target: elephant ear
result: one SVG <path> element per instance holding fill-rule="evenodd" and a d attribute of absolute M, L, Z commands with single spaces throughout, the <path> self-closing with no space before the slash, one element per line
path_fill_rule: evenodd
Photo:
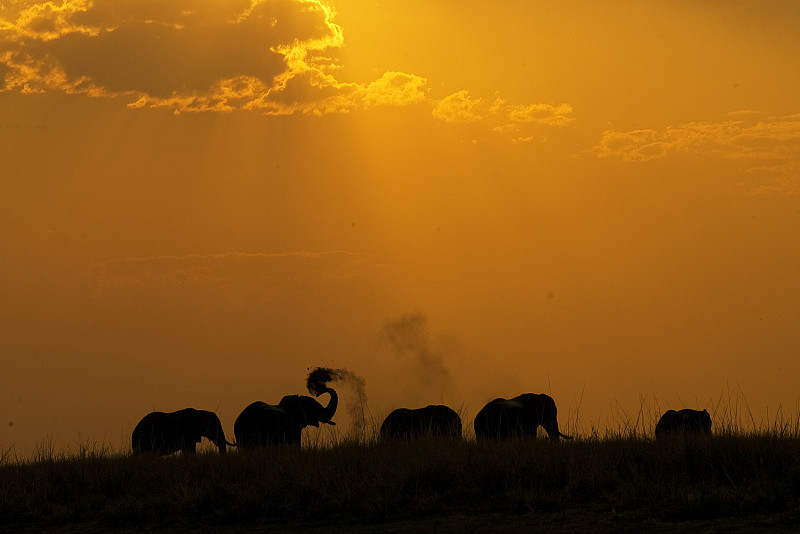
<path fill-rule="evenodd" d="M 287 395 L 282 398 L 278 405 L 278 406 L 285 411 L 288 416 L 290 426 L 297 428 L 305 428 L 307 424 L 304 413 L 303 405 L 302 401 L 303 397 L 298 395 Z"/>
<path fill-rule="evenodd" d="M 300 419 L 304 424 L 304 426 L 312 426 L 319 427 L 323 409 L 320 403 L 311 397 L 301 396 L 299 398 Z"/>

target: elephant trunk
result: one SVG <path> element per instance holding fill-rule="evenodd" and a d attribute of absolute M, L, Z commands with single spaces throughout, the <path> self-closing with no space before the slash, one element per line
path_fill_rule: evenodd
<path fill-rule="evenodd" d="M 337 409 L 338 405 L 338 396 L 335 390 L 326 386 L 319 394 L 318 396 L 326 392 L 330 394 L 330 399 L 328 404 L 323 410 L 321 414 L 320 422 L 335 425 L 335 423 L 331 421 Z"/>
<path fill-rule="evenodd" d="M 212 431 L 207 433 L 206 436 L 209 440 L 213 442 L 218 449 L 220 453 L 226 453 L 228 445 L 232 445 L 227 440 L 224 433 L 220 425 L 220 427 Z"/>
<path fill-rule="evenodd" d="M 227 450 L 227 445 L 229 445 L 223 433 L 220 430 L 213 438 L 209 437 L 214 444 L 218 449 L 220 453 L 225 453 Z"/>
<path fill-rule="evenodd" d="M 227 451 L 227 447 L 238 447 L 238 443 L 232 443 L 228 441 L 223 436 L 220 441 L 215 442 L 215 444 L 219 450 L 220 453 L 224 453 Z"/>

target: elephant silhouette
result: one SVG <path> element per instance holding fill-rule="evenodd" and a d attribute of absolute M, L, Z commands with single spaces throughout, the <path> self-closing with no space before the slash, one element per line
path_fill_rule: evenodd
<path fill-rule="evenodd" d="M 538 427 L 542 426 L 547 432 L 550 438 L 556 440 L 560 438 L 573 439 L 559 432 L 556 404 L 550 396 L 542 394 L 525 393 L 511 399 L 499 398 L 493 400 L 486 404 L 477 414 L 474 421 L 474 428 L 477 440 L 504 439 L 515 437 L 535 437 Z"/>
<path fill-rule="evenodd" d="M 393 411 L 385 418 L 380 429 L 380 435 L 382 439 L 393 439 L 414 440 L 426 437 L 434 437 L 461 438 L 462 432 L 462 423 L 458 414 L 449 407 L 442 405 L 431 405 L 417 409 L 400 408 Z"/>
<path fill-rule="evenodd" d="M 135 427 L 132 433 L 132 449 L 135 454 L 147 454 L 166 455 L 181 451 L 185 454 L 194 454 L 196 450 L 196 445 L 204 437 L 210 440 L 218 449 L 220 453 L 226 452 L 226 446 L 236 446 L 227 442 L 220 420 L 214 412 L 188 408 L 173 412 L 152 412 L 143 417 Z"/>
<path fill-rule="evenodd" d="M 325 407 L 312 397 L 300 395 L 289 395 L 282 398 L 278 405 L 271 405 L 261 401 L 256 401 L 245 408 L 234 422 L 234 433 L 240 450 L 251 449 L 282 444 L 300 445 L 303 427 L 310 426 L 318 427 L 320 423 L 335 425 L 332 420 L 338 405 L 338 395 L 331 387 L 320 388 L 319 394 L 330 393 L 330 400 Z"/>
<path fill-rule="evenodd" d="M 711 433 L 712 421 L 707 410 L 682 409 L 680 410 L 669 410 L 664 413 L 657 423 L 655 429 L 656 438 L 662 438 L 669 435 L 698 435 Z"/>

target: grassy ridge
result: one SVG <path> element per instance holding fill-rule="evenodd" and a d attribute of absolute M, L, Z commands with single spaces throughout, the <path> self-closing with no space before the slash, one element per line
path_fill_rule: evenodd
<path fill-rule="evenodd" d="M 357 525 L 400 524 L 444 517 L 466 518 L 495 515 L 557 522 L 576 517 L 616 516 L 631 522 L 741 519 L 770 514 L 787 523 L 800 520 L 800 439 L 769 434 L 741 436 L 730 434 L 710 438 L 659 442 L 636 437 L 614 437 L 555 443 L 544 440 L 480 443 L 427 440 L 419 443 L 341 443 L 333 446 L 298 449 L 284 447 L 250 453 L 204 454 L 158 458 L 89 452 L 72 456 L 0 465 L 0 524 L 12 530 L 50 528 L 191 529 L 205 527 L 224 530 L 244 526 L 255 528 L 282 528 L 290 525 L 351 527 Z"/>

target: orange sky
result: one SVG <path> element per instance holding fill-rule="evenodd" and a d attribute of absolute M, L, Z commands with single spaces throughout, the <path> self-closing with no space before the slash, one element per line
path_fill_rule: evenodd
<path fill-rule="evenodd" d="M 0 450 L 24 456 L 49 441 L 60 451 L 87 442 L 125 448 L 132 428 L 145 412 L 193 407 L 216 410 L 229 434 L 238 413 L 254 399 L 276 403 L 285 394 L 302 393 L 308 366 L 345 367 L 365 379 L 370 413 L 379 418 L 395 407 L 444 402 L 463 409 L 468 420 L 491 398 L 529 392 L 551 393 L 571 433 L 614 427 L 647 406 L 706 408 L 719 420 L 737 395 L 739 411 L 756 420 L 800 413 L 800 104 L 800 6 L 795 2 L 622 2 L 571 6 L 561 2 L 390 1 L 242 0 L 60 0 L 44 3 L 22 0 L 0 4 L 0 415 Z M 349 416 L 344 408 L 336 417 L 345 433 Z"/>

